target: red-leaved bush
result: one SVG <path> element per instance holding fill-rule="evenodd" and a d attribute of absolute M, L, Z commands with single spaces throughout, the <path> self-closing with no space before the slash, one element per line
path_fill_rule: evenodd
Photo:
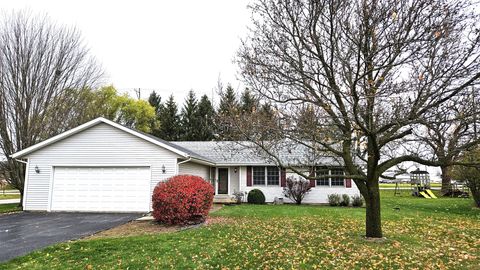
<path fill-rule="evenodd" d="M 169 224 L 179 224 L 196 223 L 204 221 L 213 203 L 214 189 L 212 185 L 200 177 L 191 175 L 179 175 L 169 178 L 166 182 L 161 182 L 155 187 L 152 198 L 153 216 L 158 222 Z"/>

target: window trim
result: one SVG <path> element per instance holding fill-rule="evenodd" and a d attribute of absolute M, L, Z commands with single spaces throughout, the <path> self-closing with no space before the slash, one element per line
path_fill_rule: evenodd
<path fill-rule="evenodd" d="M 331 176 L 333 170 L 342 170 L 342 171 L 345 176 L 345 168 L 343 167 L 331 167 L 315 166 L 315 178 L 317 175 L 317 169 L 322 168 L 322 167 L 327 171 L 329 176 L 328 179 L 328 185 L 317 185 L 317 180 L 319 179 L 315 179 L 315 188 L 317 187 L 321 188 L 332 187 L 344 187 L 345 189 L 345 179 L 347 178 L 343 178 L 343 185 L 332 185 L 332 180 L 333 180 Z"/>
<path fill-rule="evenodd" d="M 252 186 L 265 186 L 267 181 L 265 170 L 265 167 L 263 167 L 263 172 L 264 170 L 263 177 L 263 184 L 256 184 L 255 181 L 255 168 L 260 168 L 263 166 L 252 166 Z"/>
<path fill-rule="evenodd" d="M 344 182 L 343 183 L 342 185 L 332 185 L 333 181 L 332 177 L 330 177 L 330 186 L 333 187 L 345 187 L 345 177 L 342 178 L 344 179 L 340 179 Z M 330 171 L 331 174 L 333 172 L 331 171 L 337 170 L 341 170 L 344 176 L 345 174 L 345 169 L 343 168 L 331 168 Z M 335 180 L 337 180 L 336 177 Z"/>
<path fill-rule="evenodd" d="M 277 166 L 252 166 L 252 186 L 259 187 L 280 187 L 281 185 L 281 169 Z M 274 167 L 278 169 L 278 184 L 268 184 L 268 167 Z M 264 172 L 264 184 L 255 184 L 254 177 L 254 168 L 263 168 Z"/>
<path fill-rule="evenodd" d="M 315 167 L 315 177 L 319 176 L 317 174 L 317 172 L 320 170 L 322 170 L 327 172 L 327 176 L 328 176 L 326 180 L 327 180 L 328 184 L 326 185 L 318 185 L 318 180 L 320 179 L 315 179 L 315 187 L 319 186 L 320 187 L 330 187 L 331 185 L 331 177 L 329 176 L 330 174 L 330 168 L 326 167 Z"/>

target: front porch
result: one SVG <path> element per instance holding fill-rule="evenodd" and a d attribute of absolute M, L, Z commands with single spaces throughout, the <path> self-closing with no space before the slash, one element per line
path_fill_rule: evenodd
<path fill-rule="evenodd" d="M 223 204 L 228 204 L 235 203 L 235 200 L 233 195 L 223 194 L 216 194 L 213 201 L 214 203 Z"/>
<path fill-rule="evenodd" d="M 242 178 L 245 178 L 246 172 L 245 167 L 233 166 L 220 166 L 218 167 L 211 167 L 210 169 L 211 181 L 215 188 L 214 203 L 219 203 L 224 204 L 235 203 L 234 193 L 240 191 L 240 182 Z"/>

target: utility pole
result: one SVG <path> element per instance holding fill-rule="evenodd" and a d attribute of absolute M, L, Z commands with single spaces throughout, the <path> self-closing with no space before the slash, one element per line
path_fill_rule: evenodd
<path fill-rule="evenodd" d="M 138 100 L 142 99 L 141 98 L 141 89 L 140 88 L 136 89 L 134 87 L 134 93 L 135 91 Z"/>

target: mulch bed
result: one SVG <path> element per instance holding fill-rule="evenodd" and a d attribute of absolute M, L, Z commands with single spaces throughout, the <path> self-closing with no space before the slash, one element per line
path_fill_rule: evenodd
<path fill-rule="evenodd" d="M 167 233 L 179 231 L 187 229 L 195 228 L 207 225 L 218 224 L 226 224 L 232 221 L 230 218 L 216 217 L 211 217 L 209 216 L 205 222 L 201 224 L 193 225 L 184 225 L 186 226 L 178 225 L 172 225 L 160 224 L 153 220 L 147 220 L 139 221 L 135 220 L 119 226 L 103 231 L 97 233 L 93 235 L 83 238 L 83 240 L 99 239 L 103 238 L 116 237 L 124 237 L 156 234 L 163 233 Z M 222 205 L 215 204 L 210 211 L 210 213 L 220 210 L 222 207 Z"/>

